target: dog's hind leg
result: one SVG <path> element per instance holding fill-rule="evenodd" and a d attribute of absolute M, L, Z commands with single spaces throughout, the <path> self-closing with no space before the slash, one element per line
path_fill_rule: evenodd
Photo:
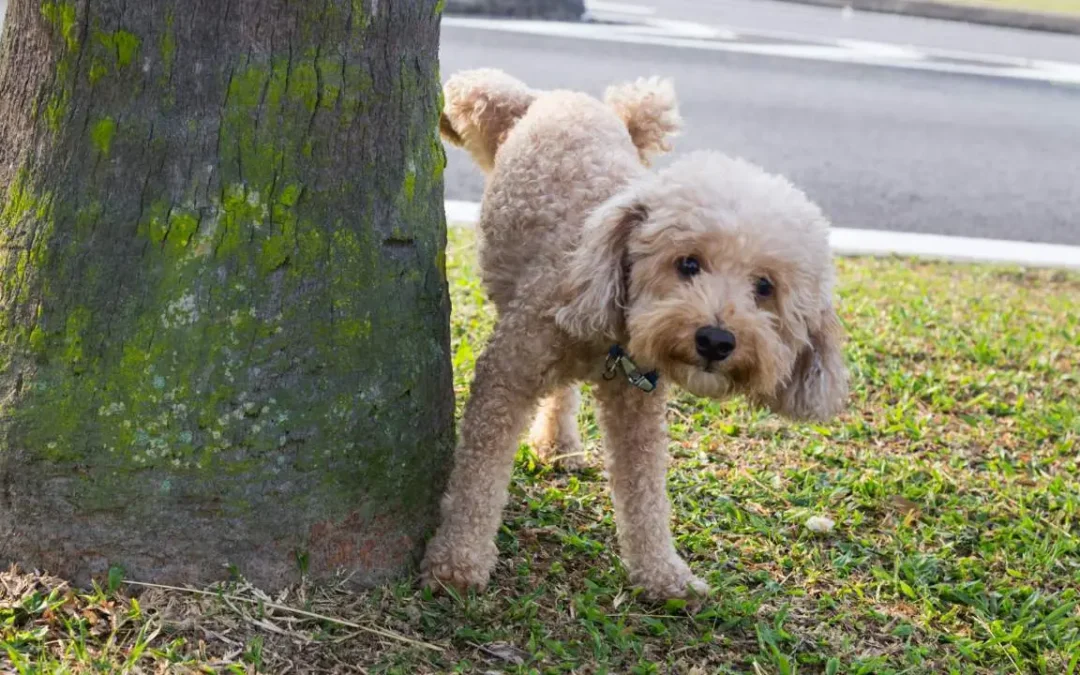
<path fill-rule="evenodd" d="M 647 597 L 659 600 L 675 598 L 702 599 L 708 592 L 707 584 L 693 575 L 689 567 L 676 551 L 670 529 L 671 509 L 665 486 L 668 459 L 665 423 L 666 400 L 662 388 L 649 394 L 635 389 L 623 379 L 600 382 L 593 390 L 598 403 L 598 417 L 605 439 L 606 461 L 611 483 L 620 551 L 627 565 L 632 583 L 643 588 Z"/>
<path fill-rule="evenodd" d="M 528 421 L 538 396 L 544 393 L 544 376 L 556 358 L 547 350 L 554 339 L 545 329 L 527 324 L 529 320 L 510 315 L 499 322 L 489 343 L 479 358 L 460 428 L 460 436 L 448 485 L 441 504 L 442 522 L 427 548 L 422 568 L 423 582 L 430 586 L 449 585 L 460 589 L 485 587 L 497 559 L 495 537 L 500 525 L 518 440 Z"/>
<path fill-rule="evenodd" d="M 582 397 L 577 384 L 562 386 L 542 401 L 532 425 L 529 437 L 530 443 L 541 459 L 564 469 L 574 471 L 582 469 L 587 465 L 587 458 L 579 431 L 577 415 Z"/>

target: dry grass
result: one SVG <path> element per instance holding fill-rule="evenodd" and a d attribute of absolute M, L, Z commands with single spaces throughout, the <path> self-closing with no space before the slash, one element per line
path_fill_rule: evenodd
<path fill-rule="evenodd" d="M 829 426 L 791 425 L 733 402 L 721 404 L 681 396 L 670 405 L 673 463 L 670 475 L 679 547 L 717 592 L 697 616 L 688 616 L 677 603 L 660 607 L 638 601 L 614 550 L 614 526 L 604 478 L 598 465 L 579 475 L 560 474 L 538 464 L 526 445 L 519 452 L 505 526 L 498 538 L 502 556 L 490 592 L 466 597 L 433 597 L 408 581 L 354 594 L 341 585 L 302 585 L 272 598 L 239 581 L 199 592 L 125 586 L 118 577 L 89 593 L 72 591 L 59 579 L 11 571 L 0 578 L 0 670 L 27 673 L 438 673 L 1004 673 L 1078 674 L 1080 651 L 1080 276 L 1062 273 L 865 259 L 840 261 L 842 314 L 852 338 L 846 352 L 855 378 L 852 409 Z M 454 230 L 450 252 L 457 393 L 463 398 L 475 357 L 492 326 L 492 315 L 475 274 L 471 232 Z M 804 524 L 814 514 L 837 521 L 830 533 L 811 533 Z M 581 419 L 588 445 L 600 442 L 588 404 Z"/>
<path fill-rule="evenodd" d="M 977 4 L 1009 9 L 1066 14 L 1080 14 L 1080 0 L 946 0 L 955 4 Z"/>

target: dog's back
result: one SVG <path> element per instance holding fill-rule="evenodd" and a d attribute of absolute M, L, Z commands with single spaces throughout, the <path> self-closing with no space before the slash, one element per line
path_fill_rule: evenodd
<path fill-rule="evenodd" d="M 576 246 L 584 219 L 596 207 L 645 170 L 649 156 L 671 149 L 668 140 L 681 125 L 671 84 L 657 79 L 641 80 L 608 89 L 603 102 L 582 93 L 564 91 L 536 92 L 498 71 L 469 71 L 453 76 L 445 87 L 446 103 L 441 124 L 443 137 L 465 148 L 488 174 L 480 222 L 480 263 L 485 284 L 496 306 L 504 307 L 534 280 L 558 273 L 569 252 Z M 537 284 L 549 290 L 554 284 Z"/>

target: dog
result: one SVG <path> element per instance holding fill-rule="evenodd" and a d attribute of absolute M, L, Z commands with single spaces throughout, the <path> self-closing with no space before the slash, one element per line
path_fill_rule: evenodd
<path fill-rule="evenodd" d="M 847 399 L 848 375 L 841 353 L 843 334 L 833 303 L 834 276 L 825 215 L 794 185 L 745 161 L 712 152 L 694 152 L 655 172 L 647 166 L 653 156 L 666 151 L 682 123 L 672 82 L 651 77 L 609 88 L 602 101 L 580 92 L 534 90 L 499 70 L 483 69 L 457 73 L 446 82 L 440 130 L 445 141 L 465 149 L 487 175 L 479 225 L 478 254 L 483 283 L 499 314 L 493 335 L 478 360 L 448 486 L 441 502 L 442 522 L 427 547 L 421 569 L 422 581 L 431 587 L 484 588 L 498 557 L 494 539 L 500 524 L 518 439 L 540 401 L 531 436 L 548 459 L 581 457 L 582 445 L 576 421 L 579 382 L 591 382 L 605 444 L 620 549 L 632 583 L 652 599 L 701 599 L 709 590 L 674 549 L 665 484 L 668 441 L 665 428 L 666 394 L 674 383 L 694 394 L 721 399 L 737 394 L 793 419 L 828 419 L 841 411 Z"/>

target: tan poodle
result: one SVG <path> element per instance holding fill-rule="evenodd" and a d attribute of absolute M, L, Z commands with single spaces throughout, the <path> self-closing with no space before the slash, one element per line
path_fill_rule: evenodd
<path fill-rule="evenodd" d="M 592 382 L 605 444 L 620 546 L 632 582 L 656 599 L 700 596 L 708 591 L 675 550 L 670 531 L 670 507 L 665 488 L 668 441 L 665 430 L 665 400 L 669 381 L 697 395 L 720 398 L 738 394 L 792 418 L 826 419 L 841 410 L 847 395 L 847 372 L 840 353 L 841 328 L 833 308 L 833 273 L 826 217 L 792 184 L 741 160 L 712 153 L 693 154 L 656 173 L 645 168 L 650 155 L 669 149 L 667 138 L 681 126 L 674 91 L 668 81 L 643 80 L 609 89 L 604 102 L 570 91 L 535 91 L 496 69 L 457 73 L 446 85 L 441 131 L 447 141 L 465 148 L 488 175 L 479 225 L 479 259 L 484 283 L 499 313 L 493 336 L 478 361 L 447 491 L 442 502 L 442 523 L 427 549 L 422 572 L 427 584 L 483 589 L 498 556 L 495 544 L 518 438 L 541 400 L 531 436 L 547 457 L 581 457 L 582 445 L 576 422 L 579 381 Z"/>

